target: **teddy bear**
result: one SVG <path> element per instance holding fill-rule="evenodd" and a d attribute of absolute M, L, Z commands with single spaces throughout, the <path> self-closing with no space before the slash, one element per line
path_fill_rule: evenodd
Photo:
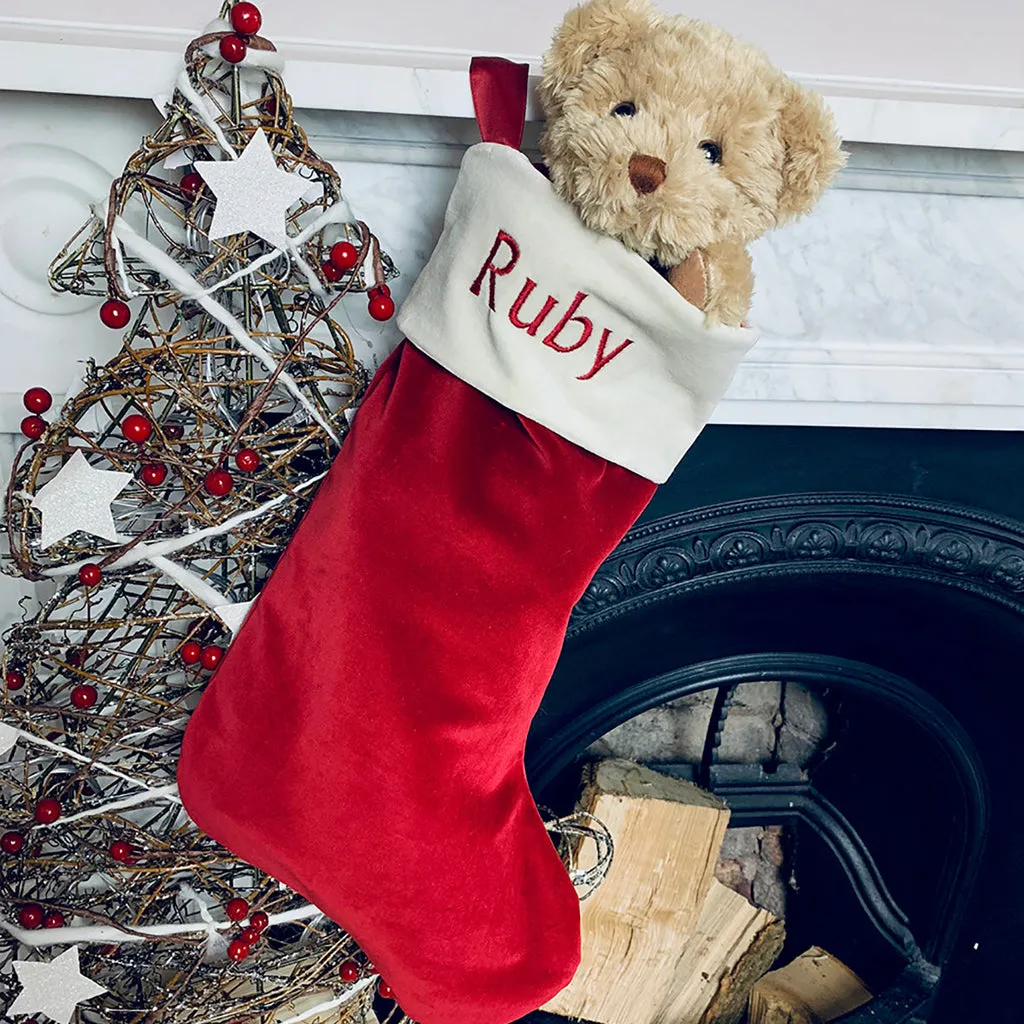
<path fill-rule="evenodd" d="M 567 13 L 544 59 L 539 93 L 547 121 L 540 145 L 555 192 L 574 207 L 588 228 L 615 237 L 661 272 L 688 301 L 704 310 L 708 321 L 738 326 L 748 314 L 754 284 L 748 245 L 771 229 L 810 211 L 845 162 L 832 115 L 819 95 L 793 81 L 770 63 L 765 53 L 709 23 L 659 12 L 646 0 L 589 0 Z"/>

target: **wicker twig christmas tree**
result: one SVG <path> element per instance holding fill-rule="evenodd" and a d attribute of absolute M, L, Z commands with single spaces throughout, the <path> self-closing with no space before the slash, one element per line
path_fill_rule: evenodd
<path fill-rule="evenodd" d="M 51 424 L 44 419 L 52 400 L 41 388 L 26 393 L 25 445 L 19 453 L 7 493 L 7 524 L 15 571 L 46 584 L 49 595 L 37 616 L 12 628 L 6 638 L 0 748 L 0 1009 L 58 1021 L 174 1022 L 355 1016 L 375 997 L 379 1010 L 399 1014 L 349 938 L 300 897 L 228 854 L 196 829 L 182 810 L 173 781 L 183 728 L 201 689 L 274 564 L 341 441 L 367 378 L 334 314 L 341 299 L 363 292 L 373 317 L 387 320 L 394 308 L 385 282 L 395 271 L 367 226 L 352 219 L 333 168 L 314 153 L 294 119 L 274 47 L 259 35 L 260 15 L 252 3 L 237 3 L 190 45 L 162 126 L 131 157 L 105 202 L 54 262 L 50 278 L 57 289 L 106 297 L 99 313 L 105 325 L 126 331 L 121 354 L 89 375 Z M 272 750 L 238 749 L 238 759 L 274 757 Z"/>

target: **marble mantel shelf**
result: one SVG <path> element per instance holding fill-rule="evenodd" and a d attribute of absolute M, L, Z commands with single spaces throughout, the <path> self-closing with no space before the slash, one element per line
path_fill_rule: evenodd
<path fill-rule="evenodd" d="M 99 28 L 85 24 L 0 16 L 0 90 L 145 99 L 165 92 L 177 72 L 188 37 L 182 33 L 115 26 Z M 1014 152 L 1024 152 L 1024 91 L 994 88 L 968 89 L 938 84 L 845 78 L 796 76 L 825 94 L 835 112 L 843 138 L 852 142 Z M 471 53 L 410 48 L 321 44 L 284 37 L 276 40 L 288 63 L 289 88 L 297 106 L 315 109 L 462 118 L 473 116 L 466 71 Z M 506 54 L 538 68 L 539 57 Z M 539 117 L 536 103 L 532 101 L 529 118 Z"/>
<path fill-rule="evenodd" d="M 1024 431 L 1024 151 L 996 151 L 982 143 L 958 148 L 853 142 L 849 167 L 813 215 L 770 235 L 753 246 L 757 286 L 751 320 L 761 336 L 714 416 L 719 423 Z M 45 268 L 145 135 L 160 123 L 155 105 L 146 98 L 71 95 L 39 80 L 37 90 L 0 90 L 0 435 L 15 435 L 22 416 L 21 394 L 38 383 L 63 396 L 83 359 L 112 356 L 121 339 L 98 323 L 95 301 L 51 292 Z M 401 303 L 435 243 L 462 152 L 480 136 L 466 117 L 327 110 L 322 102 L 297 112 L 313 147 L 338 168 L 355 215 L 371 225 L 402 271 L 393 291 Z M 361 359 L 374 366 L 398 339 L 395 326 L 375 324 L 356 303 L 344 305 L 345 322 Z M 527 147 L 535 147 L 540 124 L 528 126 Z M 312 98 L 296 89 L 300 108 Z M 286 78 L 293 90 L 296 78 L 290 65 Z M 11 73 L 0 58 L 0 76 Z"/>

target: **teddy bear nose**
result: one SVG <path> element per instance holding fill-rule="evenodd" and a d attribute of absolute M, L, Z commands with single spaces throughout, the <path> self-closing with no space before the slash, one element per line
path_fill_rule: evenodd
<path fill-rule="evenodd" d="M 637 153 L 631 157 L 628 167 L 630 181 L 636 192 L 642 194 L 654 193 L 664 182 L 666 177 L 666 163 L 659 158 L 650 155 Z"/>

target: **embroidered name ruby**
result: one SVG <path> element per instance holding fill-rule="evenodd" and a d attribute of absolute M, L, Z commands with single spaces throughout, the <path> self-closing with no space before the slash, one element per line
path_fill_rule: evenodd
<path fill-rule="evenodd" d="M 486 279 L 487 285 L 487 300 L 490 310 L 497 312 L 497 278 L 508 276 L 518 264 L 522 251 L 515 238 L 503 230 L 498 230 L 491 248 L 477 276 L 469 287 L 473 296 L 480 296 Z M 589 295 L 578 290 L 575 296 L 541 340 L 543 344 L 560 353 L 570 353 L 582 349 L 594 332 L 594 325 L 591 319 L 579 311 Z M 508 309 L 508 319 L 514 327 L 524 330 L 532 337 L 537 337 L 559 305 L 559 300 L 549 294 L 536 314 L 529 320 L 524 317 L 523 309 L 537 287 L 537 282 L 527 275 L 525 283 Z M 593 362 L 589 370 L 576 378 L 582 381 L 591 380 L 634 342 L 628 338 L 609 351 L 612 332 L 610 328 L 603 328 L 597 341 Z"/>

